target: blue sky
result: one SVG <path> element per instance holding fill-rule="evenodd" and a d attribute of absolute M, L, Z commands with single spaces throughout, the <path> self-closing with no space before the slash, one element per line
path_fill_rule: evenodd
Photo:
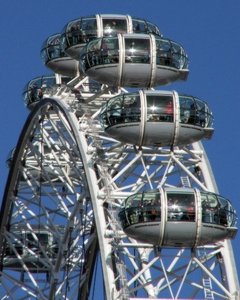
<path fill-rule="evenodd" d="M 220 193 L 230 199 L 240 216 L 240 178 L 239 174 L 240 166 L 240 125 L 239 121 L 240 101 L 239 87 L 240 79 L 240 0 L 203 0 L 199 1 L 187 0 L 170 0 L 166 1 L 158 0 L 145 1 L 141 0 L 122 0 L 118 2 L 113 0 L 43 0 L 39 1 L 29 0 L 13 0 L 9 1 L 2 1 L 0 15 L 0 38 L 1 43 L 0 58 L 1 115 L 0 122 L 0 199 L 2 198 L 8 173 L 6 165 L 6 159 L 9 152 L 16 144 L 23 125 L 28 114 L 22 99 L 22 92 L 25 85 L 29 80 L 37 76 L 52 73 L 42 63 L 40 56 L 41 43 L 49 36 L 60 32 L 67 22 L 78 17 L 91 15 L 97 13 L 116 13 L 127 14 L 147 19 L 158 25 L 163 35 L 182 44 L 188 54 L 190 62 L 189 66 L 190 72 L 187 82 L 168 85 L 168 89 L 196 96 L 207 101 L 213 112 L 215 120 L 215 133 L 212 139 L 204 143 L 208 156 L 212 166 Z M 240 275 L 240 259 L 238 253 L 240 238 L 240 232 L 233 244 L 238 269 Z"/>

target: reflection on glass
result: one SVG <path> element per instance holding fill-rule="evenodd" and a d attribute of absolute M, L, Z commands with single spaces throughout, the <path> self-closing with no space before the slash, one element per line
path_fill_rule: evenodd
<path fill-rule="evenodd" d="M 96 18 L 92 17 L 93 18 L 82 18 L 80 28 L 81 28 L 82 40 L 83 42 L 87 42 L 91 40 L 96 38 L 98 34 Z"/>
<path fill-rule="evenodd" d="M 81 44 L 85 44 L 94 39 L 98 37 L 98 32 L 96 18 L 94 17 L 89 17 L 87 18 L 83 18 L 72 21 L 67 24 L 64 29 L 61 37 L 61 41 L 63 49 L 66 49 L 75 45 Z"/>
<path fill-rule="evenodd" d="M 124 210 L 120 211 L 119 216 L 123 226 L 124 227 L 141 222 L 152 222 L 161 220 L 161 213 L 160 192 L 145 192 L 143 193 L 134 195 L 129 197 L 126 201 Z"/>
<path fill-rule="evenodd" d="M 208 128 L 212 127 L 213 123 L 213 117 L 211 112 L 210 111 L 206 102 L 200 100 L 191 96 L 187 96 L 181 95 L 183 96 L 179 96 L 180 108 L 180 121 L 181 123 L 190 124 L 201 127 Z"/>
<path fill-rule="evenodd" d="M 106 36 L 114 36 L 118 34 L 119 33 L 123 33 L 127 32 L 127 23 L 126 19 L 116 19 L 103 18 L 102 22 L 103 24 L 103 35 Z"/>
<path fill-rule="evenodd" d="M 187 221 L 194 222 L 195 220 L 195 203 L 194 194 L 192 193 L 183 193 L 185 194 L 177 193 L 167 193 L 168 205 L 168 221 Z"/>
<path fill-rule="evenodd" d="M 133 28 L 133 32 L 138 33 L 148 33 L 148 30 L 146 22 L 143 20 L 138 19 L 134 19 L 132 20 Z"/>
<path fill-rule="evenodd" d="M 128 63 L 150 63 L 150 41 L 149 39 L 125 38 L 125 62 Z"/>
<path fill-rule="evenodd" d="M 170 96 L 158 95 L 147 95 L 147 121 L 150 122 L 173 122 L 173 99 L 171 95 Z"/>
<path fill-rule="evenodd" d="M 159 35 L 160 37 L 160 32 L 157 26 L 147 21 L 139 19 L 132 19 L 133 32 L 136 33 L 150 33 L 155 35 Z"/>
<path fill-rule="evenodd" d="M 140 108 L 141 107 L 139 94 L 132 94 L 128 94 L 122 95 L 115 97 L 108 101 L 106 105 L 104 107 L 101 113 L 101 117 L 103 124 L 105 128 L 112 126 L 119 123 L 140 122 L 141 111 Z"/>
<path fill-rule="evenodd" d="M 153 58 L 156 54 L 156 65 L 170 67 L 177 69 L 183 69 L 188 67 L 188 58 L 183 48 L 179 45 L 169 40 L 163 39 L 160 37 L 156 36 L 156 52 L 153 54 L 150 46 L 150 37 L 146 36 L 139 38 L 135 35 L 135 37 L 123 36 L 123 45 L 124 49 L 120 48 L 119 47 L 118 37 L 107 37 L 94 40 L 81 50 L 81 61 L 83 61 L 83 69 L 86 70 L 94 66 L 101 64 L 110 64 L 119 62 L 119 53 L 125 54 L 124 61 L 127 64 L 131 63 L 144 64 L 148 64 L 153 63 Z M 96 49 L 92 48 L 95 44 Z"/>
<path fill-rule="evenodd" d="M 151 192 L 145 192 L 133 195 L 126 199 L 124 207 L 119 214 L 120 219 L 124 227 L 141 222 L 161 221 L 161 202 L 160 193 L 154 190 Z M 226 227 L 234 227 L 236 223 L 236 214 L 231 204 L 227 199 L 213 193 L 207 192 L 201 192 L 201 202 L 202 206 L 200 210 L 202 213 L 202 222 L 207 223 L 220 225 Z M 194 191 L 177 192 L 171 191 L 167 191 L 167 222 L 196 222 L 196 203 L 197 199 L 195 197 Z"/>
<path fill-rule="evenodd" d="M 63 50 L 61 45 L 60 34 L 58 34 L 48 38 L 44 43 L 41 52 L 41 57 L 43 61 L 45 64 L 52 60 L 62 57 L 67 57 L 67 55 Z"/>
<path fill-rule="evenodd" d="M 24 101 L 27 107 L 33 103 L 40 101 L 45 93 L 51 93 L 52 90 L 55 85 L 56 87 L 56 79 L 55 75 L 51 75 L 49 76 L 44 76 L 35 78 L 28 82 L 24 89 L 23 94 Z M 61 79 L 61 84 L 65 84 L 70 81 L 69 77 L 62 76 Z"/>
<path fill-rule="evenodd" d="M 83 68 L 86 70 L 92 67 L 97 65 L 108 64 L 118 63 L 119 59 L 119 52 L 118 39 L 116 38 L 104 38 L 100 39 L 97 39 L 90 42 L 87 46 L 87 51 L 83 58 L 81 62 L 83 64 Z"/>
<path fill-rule="evenodd" d="M 207 103 L 191 96 L 179 95 L 179 103 L 180 111 L 175 111 L 173 95 L 153 94 L 146 94 L 147 103 L 146 112 L 146 122 L 174 122 L 176 113 L 180 115 L 180 123 L 196 126 L 203 128 L 212 128 L 213 124 L 213 116 L 208 107 Z M 141 112 L 141 102 L 139 93 L 132 94 L 124 94 L 113 98 L 104 106 L 104 110 L 102 112 L 102 117 L 105 121 L 104 126 L 106 127 L 114 125 L 118 123 L 139 122 L 142 120 L 141 116 L 145 115 L 145 110 Z"/>
<path fill-rule="evenodd" d="M 122 17 L 118 16 L 107 17 L 99 15 L 102 20 L 102 26 L 100 21 L 97 26 L 97 17 L 95 16 L 84 17 L 74 20 L 70 22 L 64 27 L 63 32 L 61 36 L 61 43 L 64 49 L 80 44 L 85 44 L 95 39 L 100 36 L 109 37 L 115 36 L 119 33 L 128 33 L 131 27 L 133 28 L 133 32 L 140 33 L 149 33 L 160 36 L 160 32 L 157 26 L 147 21 L 140 19 L 132 19 L 132 26 L 128 23 L 126 15 Z"/>
<path fill-rule="evenodd" d="M 156 56 L 156 61 L 157 65 L 160 65 L 173 67 L 179 69 L 184 69 L 188 67 L 188 60 L 187 55 L 182 47 L 178 44 L 168 39 L 167 39 L 156 37 L 156 47 L 157 51 Z"/>
<path fill-rule="evenodd" d="M 234 226 L 236 221 L 236 217 L 234 209 L 232 207 L 230 202 L 226 199 L 222 197 L 215 194 L 209 193 L 201 193 L 202 207 L 202 221 L 206 223 L 212 223 L 224 226 Z"/>

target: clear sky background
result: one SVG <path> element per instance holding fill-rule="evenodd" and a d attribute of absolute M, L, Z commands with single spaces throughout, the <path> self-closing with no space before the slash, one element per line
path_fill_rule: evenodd
<path fill-rule="evenodd" d="M 40 51 L 43 41 L 52 34 L 59 33 L 67 22 L 73 19 L 98 13 L 120 13 L 147 19 L 159 26 L 163 35 L 182 44 L 188 53 L 190 74 L 187 82 L 169 85 L 167 89 L 196 96 L 207 101 L 212 109 L 215 120 L 215 133 L 210 141 L 205 141 L 204 145 L 211 163 L 220 194 L 230 199 L 240 216 L 240 109 L 240 0 L 203 0 L 199 1 L 189 0 L 118 0 L 14 0 L 6 1 L 2 0 L 0 8 L 0 81 L 1 94 L 0 123 L 0 202 L 4 191 L 8 173 L 6 165 L 6 159 L 10 150 L 15 147 L 22 128 L 28 114 L 22 99 L 22 92 L 26 83 L 34 77 L 52 73 L 43 64 L 40 58 Z M 240 232 L 233 242 L 234 251 L 239 274 L 240 274 L 240 259 L 239 255 L 240 241 Z"/>

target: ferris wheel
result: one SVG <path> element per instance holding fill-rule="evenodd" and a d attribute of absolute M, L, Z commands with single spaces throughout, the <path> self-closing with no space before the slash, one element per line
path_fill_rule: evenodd
<path fill-rule="evenodd" d="M 163 36 L 157 26 L 148 21 L 130 16 L 101 14 L 73 20 L 66 25 L 61 34 L 52 35 L 44 43 L 41 52 L 44 64 L 55 73 L 34 78 L 26 86 L 23 94 L 25 103 L 30 112 L 16 146 L 8 158 L 9 171 L 1 211 L 1 225 L 0 252 L 1 256 L 0 285 L 0 299 L 100 299 L 115 300 L 152 299 L 240 299 L 239 285 L 231 243 L 237 232 L 235 211 L 232 202 L 219 194 L 212 170 L 202 143 L 202 139 L 210 139 L 214 131 L 213 116 L 208 103 L 194 96 L 181 94 L 175 91 L 155 90 L 156 86 L 168 84 L 178 80 L 186 80 L 188 75 L 188 58 L 183 46 Z"/>

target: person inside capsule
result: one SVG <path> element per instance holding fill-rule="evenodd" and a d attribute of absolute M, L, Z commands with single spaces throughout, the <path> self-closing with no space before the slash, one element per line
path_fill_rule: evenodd
<path fill-rule="evenodd" d="M 153 61 L 153 57 L 156 53 L 156 65 L 161 66 L 172 67 L 176 69 L 186 69 L 188 64 L 188 59 L 186 54 L 183 48 L 178 44 L 172 41 L 155 36 L 156 50 L 151 49 L 150 43 L 150 39 L 148 35 L 139 38 L 136 34 L 132 36 L 128 35 L 122 35 L 123 48 L 119 43 L 119 38 L 115 37 L 101 38 L 86 45 L 81 51 L 80 55 L 83 60 L 88 59 L 92 56 L 93 48 L 93 42 L 97 51 L 95 54 L 96 55 L 102 56 L 102 53 L 109 56 L 108 59 L 103 59 L 99 58 L 97 64 L 85 64 L 85 70 L 86 70 L 99 64 L 110 64 L 115 62 L 111 59 L 113 54 L 118 56 L 125 53 L 124 60 L 126 64 L 132 63 L 143 64 L 149 64 Z M 109 51 L 105 51 L 106 48 Z"/>
<path fill-rule="evenodd" d="M 29 108 L 31 104 L 39 102 L 43 97 L 45 93 L 49 93 L 54 92 L 60 84 L 61 84 L 65 85 L 68 81 L 69 82 L 71 78 L 70 77 L 62 76 L 59 82 L 59 84 L 57 84 L 55 75 L 47 75 L 45 76 L 37 77 L 29 81 L 24 88 L 23 94 L 23 98 L 26 106 Z"/>
<path fill-rule="evenodd" d="M 129 20 L 126 16 L 109 16 L 99 15 L 98 17 L 96 16 L 83 17 L 72 21 L 65 25 L 62 35 L 61 39 L 64 47 L 66 49 L 69 47 L 79 44 L 85 44 L 90 41 L 100 36 L 101 31 L 102 32 L 102 36 L 109 37 L 115 36 L 119 33 L 126 33 L 130 32 L 130 28 L 132 27 L 133 32 L 140 33 L 151 33 L 155 35 L 161 35 L 159 30 L 157 26 L 147 21 L 140 19 L 136 19 L 134 18 Z M 97 18 L 100 17 L 101 22 L 97 23 Z"/>
<path fill-rule="evenodd" d="M 140 122 L 140 114 L 145 115 L 141 108 L 141 103 L 142 99 L 138 93 L 129 93 L 123 95 L 117 96 L 108 101 L 101 113 L 104 123 L 105 128 L 112 126 L 116 124 L 132 122 Z M 213 117 L 205 101 L 200 100 L 192 96 L 183 95 L 179 95 L 179 104 L 180 108 L 179 112 L 180 116 L 180 123 L 194 125 L 200 127 L 212 128 Z M 156 94 L 146 93 L 147 103 L 147 122 L 174 122 L 175 114 L 177 113 L 174 108 L 173 97 L 172 95 Z"/>
<path fill-rule="evenodd" d="M 135 39 L 127 38 L 125 40 L 125 62 L 128 63 L 149 63 L 150 61 L 150 47 L 149 40 L 147 39 L 141 39 L 133 38 Z"/>
<path fill-rule="evenodd" d="M 119 33 L 123 33 L 127 32 L 127 24 L 125 19 L 111 19 L 103 18 L 103 36 L 115 36 Z"/>
<path fill-rule="evenodd" d="M 41 52 L 41 57 L 44 63 L 45 64 L 46 64 L 50 61 L 61 57 L 68 57 L 66 53 L 63 50 L 61 46 L 60 38 L 60 34 L 56 34 L 48 38 L 43 44 Z"/>
<path fill-rule="evenodd" d="M 164 204 L 160 202 L 166 199 L 167 209 L 167 216 L 166 218 L 167 222 L 197 222 L 196 215 L 196 201 L 199 201 L 194 192 L 188 191 L 179 191 L 177 192 L 173 190 L 166 193 L 166 198 L 161 198 L 160 192 L 154 191 L 144 192 L 130 196 L 126 200 L 123 208 L 118 214 L 124 228 L 137 223 L 146 222 L 161 221 L 161 208 Z M 200 192 L 201 198 L 201 205 L 198 209 L 201 213 L 201 222 L 205 223 L 214 224 L 226 227 L 234 227 L 236 222 L 236 214 L 229 200 L 219 195 L 209 192 Z"/>

